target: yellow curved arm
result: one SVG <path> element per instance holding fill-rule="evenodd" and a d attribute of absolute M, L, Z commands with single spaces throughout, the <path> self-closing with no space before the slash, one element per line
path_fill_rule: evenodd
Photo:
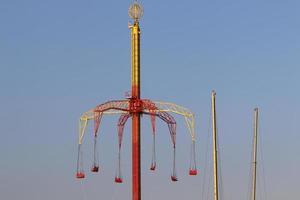
<path fill-rule="evenodd" d="M 83 139 L 87 125 L 88 125 L 88 121 L 94 119 L 94 109 L 92 109 L 82 114 L 79 121 L 79 144 L 82 144 Z M 126 113 L 125 111 L 115 110 L 110 110 L 102 112 L 102 114 L 119 114 Z"/>
<path fill-rule="evenodd" d="M 194 114 L 188 109 L 173 103 L 168 102 L 154 101 L 155 104 L 159 110 L 160 111 L 176 113 L 176 114 L 184 116 L 187 126 L 189 130 L 190 135 L 192 139 L 192 141 L 194 141 L 196 140 L 195 133 L 195 125 Z"/>

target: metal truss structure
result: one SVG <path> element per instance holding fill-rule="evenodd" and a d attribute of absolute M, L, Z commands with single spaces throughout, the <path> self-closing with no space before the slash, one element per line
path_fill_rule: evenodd
<path fill-rule="evenodd" d="M 157 117 L 164 121 L 168 126 L 173 146 L 174 153 L 173 158 L 173 170 L 171 178 L 172 181 L 177 181 L 175 165 L 176 130 L 176 121 L 170 113 L 178 114 L 184 118 L 192 141 L 191 152 L 191 161 L 189 175 L 196 175 L 197 173 L 195 157 L 195 123 L 194 114 L 188 109 L 173 103 L 157 101 L 152 101 L 148 99 L 126 99 L 124 100 L 114 100 L 98 105 L 94 108 L 82 114 L 80 118 L 79 127 L 79 138 L 78 142 L 79 146 L 77 172 L 77 178 L 84 178 L 83 167 L 81 155 L 81 145 L 83 141 L 87 126 L 91 121 L 94 122 L 94 135 L 95 139 L 94 144 L 94 163 L 91 169 L 92 172 L 98 172 L 99 166 L 97 155 L 97 140 L 100 123 L 103 115 L 120 115 L 117 126 L 118 126 L 119 160 L 117 174 L 115 178 L 115 182 L 120 183 L 122 182 L 122 178 L 120 168 L 120 153 L 122 142 L 124 126 L 133 113 L 140 112 L 138 113 L 149 115 L 151 120 L 153 136 L 153 152 L 150 170 L 155 170 L 156 166 L 155 143 L 156 127 L 155 122 Z"/>

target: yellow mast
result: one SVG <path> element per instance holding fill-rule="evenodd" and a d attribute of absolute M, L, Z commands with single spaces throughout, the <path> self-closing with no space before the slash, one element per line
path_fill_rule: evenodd
<path fill-rule="evenodd" d="M 214 200 L 218 200 L 219 198 L 218 180 L 218 162 L 217 145 L 217 137 L 216 120 L 216 111 L 215 100 L 216 92 L 214 91 L 213 90 L 211 94 L 212 116 L 212 122 L 213 140 L 213 151 L 214 169 Z"/>
<path fill-rule="evenodd" d="M 257 166 L 257 141 L 258 123 L 258 108 L 255 108 L 254 111 L 254 132 L 253 149 L 253 163 L 252 161 L 253 166 L 252 183 L 252 200 L 256 200 L 256 184 Z"/>
<path fill-rule="evenodd" d="M 129 27 L 131 30 L 131 48 L 132 46 L 131 54 L 132 70 L 132 74 L 131 78 L 132 78 L 131 82 L 132 86 L 132 98 L 140 98 L 140 32 L 139 23 L 136 19 L 136 21 L 134 21 L 134 25 L 130 25 Z"/>

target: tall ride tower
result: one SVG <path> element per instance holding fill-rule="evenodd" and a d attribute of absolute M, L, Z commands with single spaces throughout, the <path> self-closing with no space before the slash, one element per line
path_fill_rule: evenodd
<path fill-rule="evenodd" d="M 132 190 L 133 200 L 141 200 L 141 165 L 140 160 L 141 162 L 140 149 L 140 113 L 139 106 L 134 106 L 140 104 L 140 33 L 139 20 L 143 14 L 143 9 L 140 4 L 138 4 L 136 0 L 129 8 L 129 16 L 134 20 L 134 24 L 128 26 L 131 30 L 131 60 L 132 64 L 131 91 L 131 96 L 132 118 L 132 182 L 133 182 L 132 186 Z"/>
<path fill-rule="evenodd" d="M 140 32 L 139 21 L 143 14 L 143 9 L 140 3 L 135 0 L 134 1 L 129 8 L 129 16 L 133 19 L 133 24 L 129 26 L 131 33 L 131 93 L 127 99 L 121 100 L 114 100 L 98 105 L 94 108 L 82 114 L 80 118 L 79 139 L 76 177 L 80 179 L 86 177 L 83 169 L 82 146 L 86 128 L 90 120 L 94 120 L 94 151 L 93 164 L 91 170 L 93 172 L 99 172 L 99 163 L 97 147 L 98 130 L 102 116 L 108 114 L 119 114 L 120 116 L 118 123 L 118 141 L 119 145 L 118 152 L 118 168 L 115 180 L 116 183 L 122 183 L 123 179 L 121 173 L 121 152 L 123 133 L 125 124 L 130 117 L 132 118 L 132 200 L 141 200 L 141 142 L 140 144 L 141 130 L 140 124 L 141 122 L 141 114 L 149 115 L 151 120 L 152 128 L 153 145 L 152 146 L 152 157 L 150 170 L 156 170 L 156 162 L 155 139 L 156 132 L 155 121 L 157 117 L 167 123 L 171 135 L 173 154 L 173 164 L 171 178 L 172 181 L 178 181 L 175 167 L 176 133 L 176 122 L 174 118 L 170 113 L 174 113 L 184 117 L 191 137 L 191 158 L 189 174 L 193 176 L 197 174 L 195 155 L 195 142 L 194 119 L 194 114 L 185 108 L 172 103 L 153 101 L 149 99 L 141 99 L 140 94 Z"/>

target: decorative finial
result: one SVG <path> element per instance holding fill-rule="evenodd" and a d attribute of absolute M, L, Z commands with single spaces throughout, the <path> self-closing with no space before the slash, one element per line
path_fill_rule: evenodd
<path fill-rule="evenodd" d="M 143 15 L 143 8 L 141 4 L 136 0 L 134 0 L 133 4 L 131 4 L 131 6 L 129 8 L 128 13 L 131 18 L 136 22 L 140 21 L 139 20 Z"/>

